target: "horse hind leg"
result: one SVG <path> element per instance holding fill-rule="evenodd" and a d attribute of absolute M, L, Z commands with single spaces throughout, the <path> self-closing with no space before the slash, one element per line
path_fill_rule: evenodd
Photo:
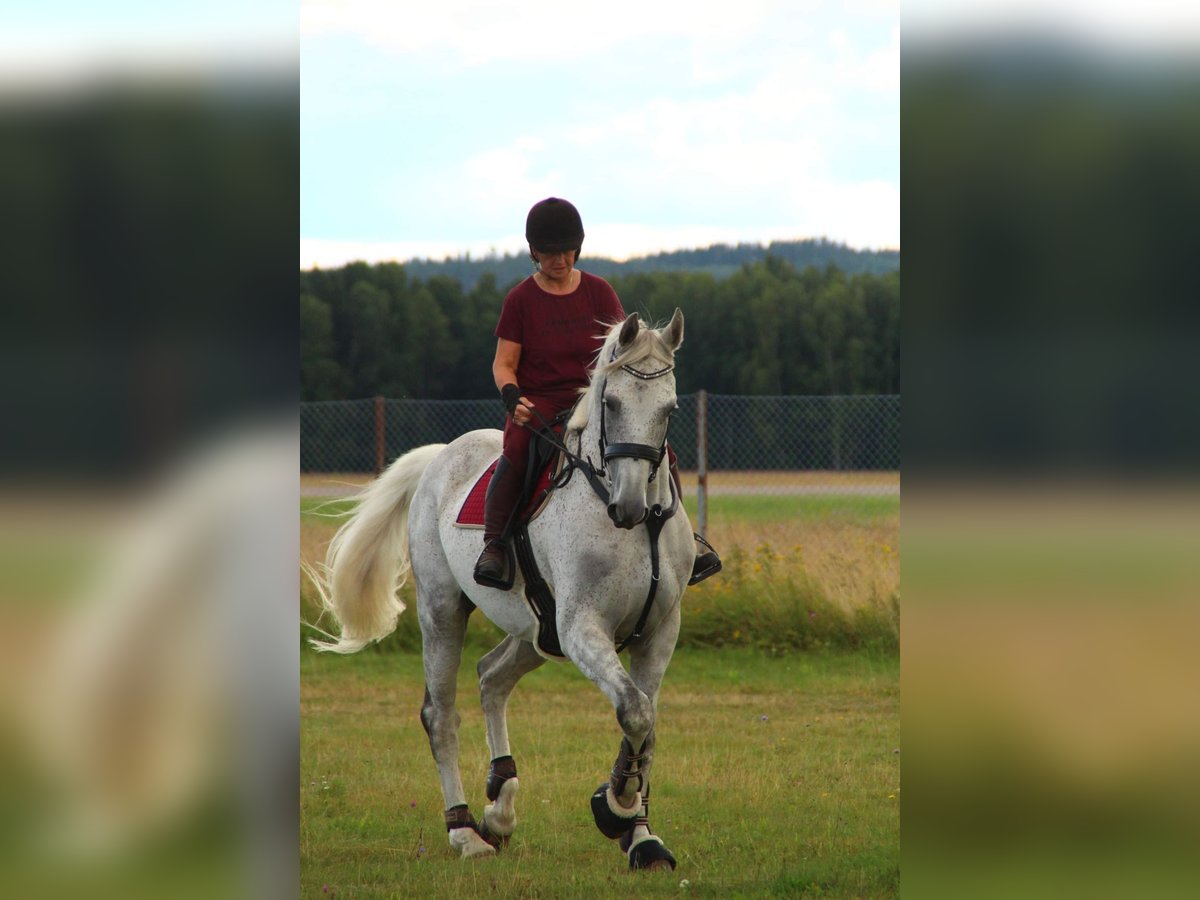
<path fill-rule="evenodd" d="M 508 636 L 500 644 L 481 659 L 477 667 L 480 683 L 481 703 L 485 717 L 488 744 L 491 754 L 491 763 L 486 784 L 486 796 L 490 803 L 484 808 L 482 835 L 502 846 L 506 845 L 516 826 L 515 798 L 519 786 L 516 765 L 511 753 L 507 729 L 506 712 L 508 698 L 521 677 L 540 666 L 544 661 L 530 643 Z"/>
<path fill-rule="evenodd" d="M 457 589 L 436 591 L 427 589 L 417 581 L 418 605 L 423 641 L 423 660 L 426 678 L 425 696 L 420 715 L 438 771 L 446 809 L 444 816 L 450 844 L 465 858 L 496 853 L 496 847 L 484 839 L 469 810 L 462 785 L 458 759 L 459 755 L 458 732 L 461 717 L 456 708 L 457 676 L 469 614 L 473 608 Z"/>

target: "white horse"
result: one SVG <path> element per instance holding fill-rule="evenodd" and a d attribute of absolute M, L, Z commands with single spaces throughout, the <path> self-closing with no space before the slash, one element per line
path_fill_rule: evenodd
<path fill-rule="evenodd" d="M 534 557 L 557 602 L 557 633 L 563 653 L 611 700 L 624 737 L 612 773 L 592 796 L 592 812 L 602 833 L 619 841 L 632 869 L 675 867 L 675 859 L 650 828 L 647 815 L 659 688 L 676 644 L 681 602 L 694 559 L 693 532 L 669 476 L 663 452 L 670 415 L 676 407 L 674 356 L 683 339 L 683 315 L 678 309 L 666 328 L 653 329 L 632 316 L 608 331 L 587 388 L 566 426 L 564 441 L 581 462 L 584 476 L 569 478 L 527 529 Z M 427 686 L 421 714 L 441 780 L 450 844 L 465 857 L 496 853 L 514 831 L 517 778 L 506 726 L 506 701 L 519 679 L 545 662 L 537 646 L 538 621 L 525 597 L 521 573 L 511 591 L 481 586 L 472 579 L 480 533 L 455 526 L 456 515 L 477 478 L 501 452 L 501 432 L 479 429 L 448 444 L 420 447 L 400 457 L 362 493 L 357 510 L 332 539 L 318 586 L 324 605 L 341 624 L 341 638 L 313 642 L 319 649 L 350 653 L 391 633 L 404 606 L 395 593 L 412 566 Z M 477 607 L 508 635 L 477 666 L 491 759 L 482 823 L 477 824 L 469 812 L 458 765 L 456 681 L 469 614 Z M 618 656 L 616 644 L 628 642 L 630 665 L 627 673 Z M 600 456 L 594 469 L 589 465 L 592 452 Z"/>

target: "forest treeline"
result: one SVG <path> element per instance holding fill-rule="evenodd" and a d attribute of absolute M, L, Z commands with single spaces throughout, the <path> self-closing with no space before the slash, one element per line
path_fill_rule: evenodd
<path fill-rule="evenodd" d="M 770 254 L 760 260 L 743 264 L 725 279 L 703 271 L 658 271 L 606 276 L 617 292 L 627 313 L 637 312 L 652 323 L 665 322 L 677 306 L 685 312 L 685 342 L 677 363 L 677 390 L 684 395 L 703 388 L 712 393 L 766 395 L 899 394 L 900 270 L 850 274 L 831 264 L 801 268 Z M 447 399 L 485 398 L 495 395 L 490 366 L 495 352 L 494 330 L 504 295 L 529 270 L 504 282 L 488 271 L 469 288 L 449 274 L 417 279 L 407 263 L 353 264 L 337 269 L 300 272 L 301 398 L 308 401 L 373 397 Z M 584 258 L 579 268 L 595 271 Z"/>
<path fill-rule="evenodd" d="M 607 279 L 639 273 L 663 271 L 686 271 L 712 274 L 717 280 L 729 277 L 746 264 L 761 261 L 769 255 L 789 262 L 800 271 L 812 265 L 820 269 L 830 264 L 848 274 L 868 273 L 882 274 L 899 268 L 899 252 L 894 250 L 860 250 L 823 238 L 796 241 L 773 242 L 765 246 L 756 243 L 718 244 L 704 248 L 672 251 L 619 261 L 589 255 L 585 248 L 580 267 Z M 529 274 L 530 261 L 526 252 L 473 258 L 468 254 L 444 260 L 417 259 L 405 263 L 409 276 L 422 280 L 445 275 L 459 280 L 468 291 L 486 274 L 491 273 L 500 284 L 515 282 Z"/>

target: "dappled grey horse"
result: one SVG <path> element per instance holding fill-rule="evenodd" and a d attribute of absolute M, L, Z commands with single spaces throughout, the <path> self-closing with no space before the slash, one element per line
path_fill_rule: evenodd
<path fill-rule="evenodd" d="M 607 333 L 588 387 L 566 425 L 563 441 L 581 475 L 567 478 L 527 530 L 535 559 L 557 602 L 557 632 L 562 651 L 611 701 L 624 736 L 611 775 L 592 795 L 592 811 L 600 831 L 619 842 L 633 869 L 674 867 L 675 859 L 649 827 L 648 810 L 658 691 L 678 638 L 681 599 L 694 561 L 693 532 L 672 483 L 663 454 L 669 418 L 676 407 L 674 356 L 683 339 L 683 315 L 678 309 L 667 326 L 655 330 L 633 315 Z M 420 447 L 399 458 L 363 492 L 355 512 L 332 539 L 317 585 L 325 607 L 340 623 L 340 637 L 312 641 L 319 649 L 350 653 L 391 633 L 404 606 L 395 593 L 411 567 L 423 644 L 426 692 L 421 714 L 440 777 L 450 844 L 466 857 L 495 853 L 513 833 L 518 782 L 506 725 L 507 698 L 520 678 L 545 662 L 537 643 L 539 623 L 526 599 L 520 572 L 511 592 L 478 585 L 472 575 L 479 548 L 479 532 L 455 527 L 455 517 L 474 483 L 502 450 L 499 430 L 470 431 L 449 444 Z M 477 664 L 492 763 L 486 783 L 487 803 L 480 824 L 470 815 L 458 765 L 456 681 L 468 618 L 476 606 L 508 635 Z M 622 666 L 617 645 L 628 643 L 629 671 Z"/>

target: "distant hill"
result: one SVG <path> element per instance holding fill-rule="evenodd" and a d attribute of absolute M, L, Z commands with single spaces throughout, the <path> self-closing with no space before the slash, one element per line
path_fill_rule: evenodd
<path fill-rule="evenodd" d="M 585 270 L 604 277 L 662 271 L 706 272 L 721 280 L 737 271 L 742 265 L 760 260 L 769 255 L 788 261 L 800 271 L 810 266 L 822 269 L 831 265 L 849 275 L 864 273 L 879 275 L 900 268 L 900 253 L 892 250 L 859 250 L 823 239 L 768 244 L 713 245 L 708 248 L 668 252 L 617 262 L 607 258 L 588 256 L 585 245 L 580 265 Z M 510 284 L 532 272 L 532 264 L 526 254 L 506 255 L 473 259 L 467 256 L 442 261 L 413 260 L 402 263 L 410 277 L 426 280 L 436 276 L 448 276 L 460 282 L 465 290 L 471 290 L 483 274 L 492 272 L 498 285 Z"/>

